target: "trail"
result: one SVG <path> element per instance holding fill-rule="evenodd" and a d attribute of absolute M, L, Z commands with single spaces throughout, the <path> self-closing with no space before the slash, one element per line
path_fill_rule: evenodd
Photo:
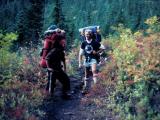
<path fill-rule="evenodd" d="M 71 89 L 73 92 L 72 97 L 70 100 L 66 100 L 62 99 L 60 95 L 61 90 L 61 86 L 59 83 L 56 88 L 54 97 L 49 97 L 45 98 L 41 107 L 46 114 L 45 115 L 43 118 L 43 120 L 113 120 L 111 116 L 110 118 L 110 111 L 106 110 L 107 109 L 97 107 L 96 105 L 92 104 L 89 101 L 87 104 L 88 97 L 81 94 L 81 76 L 76 76 L 78 77 L 70 77 L 71 83 Z M 97 109 L 100 112 L 98 113 L 97 114 Z"/>

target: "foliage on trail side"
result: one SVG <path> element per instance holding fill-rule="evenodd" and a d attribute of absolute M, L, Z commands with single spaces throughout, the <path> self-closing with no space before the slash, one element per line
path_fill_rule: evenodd
<path fill-rule="evenodd" d="M 13 52 L 11 52 L 11 48 L 13 44 L 13 42 L 17 39 L 17 35 L 13 33 L 8 33 L 4 34 L 1 30 L 0 35 L 0 77 L 1 81 L 0 82 L 4 82 L 2 81 L 6 79 L 13 77 L 12 76 L 19 67 L 21 63 L 21 61 L 18 57 L 18 54 Z"/>
<path fill-rule="evenodd" d="M 137 119 L 142 120 L 146 119 L 147 120 L 153 119 L 158 120 L 160 116 L 159 112 L 160 108 L 159 109 L 160 103 L 159 101 L 160 97 L 160 60 L 160 34 L 159 27 L 160 23 L 157 21 L 156 17 L 152 17 L 145 22 L 149 24 L 149 28 L 145 31 L 138 31 L 133 33 L 128 29 L 124 28 L 120 25 L 117 29 L 118 33 L 116 37 L 112 37 L 111 39 L 115 38 L 114 43 L 110 42 L 113 48 L 111 64 L 109 62 L 104 69 L 105 73 L 106 81 L 111 80 L 114 82 L 115 90 L 110 97 L 110 104 L 108 108 L 112 109 L 115 115 L 119 114 L 119 118 L 127 120 L 132 120 Z"/>
<path fill-rule="evenodd" d="M 20 119 L 33 119 L 35 120 L 43 117 L 44 115 L 43 111 L 40 110 L 39 107 L 42 103 L 44 98 L 47 94 L 45 93 L 44 88 L 46 84 L 46 75 L 44 71 L 38 65 L 39 59 L 39 55 L 38 50 L 34 49 L 35 48 L 31 49 L 21 48 L 15 53 L 16 52 L 11 52 L 13 42 L 17 39 L 17 35 L 13 33 L 2 34 L 1 32 L 0 37 L 1 41 L 0 42 L 0 72 L 1 70 L 0 77 L 0 110 L 1 112 L 0 119 L 10 120 L 9 119 L 15 120 Z"/>
<path fill-rule="evenodd" d="M 46 77 L 46 72 L 41 68 L 38 65 L 39 58 L 37 52 L 33 50 L 29 50 L 23 49 L 20 53 L 24 55 L 19 56 L 22 61 L 20 66 L 19 67 L 12 76 L 0 84 L 0 98 L 1 96 L 0 105 L 0 111 L 3 111 L 1 115 L 0 116 L 1 119 L 28 119 L 32 119 L 37 120 L 43 117 L 46 114 L 39 108 L 42 104 L 44 99 L 47 95 L 45 91 L 46 82 L 47 75 Z"/>

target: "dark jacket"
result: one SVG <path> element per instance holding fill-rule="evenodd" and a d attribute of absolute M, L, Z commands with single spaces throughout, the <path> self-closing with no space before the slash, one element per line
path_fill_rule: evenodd
<path fill-rule="evenodd" d="M 54 70 L 61 70 L 62 68 L 61 62 L 64 62 L 65 60 L 65 54 L 63 49 L 57 48 L 53 48 L 47 55 L 45 59 L 47 60 L 48 64 L 48 66 Z"/>

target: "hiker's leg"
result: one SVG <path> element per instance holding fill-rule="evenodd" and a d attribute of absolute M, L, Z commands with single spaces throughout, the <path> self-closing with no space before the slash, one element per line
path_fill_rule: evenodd
<path fill-rule="evenodd" d="M 54 92 L 54 91 L 56 84 L 56 79 L 55 72 L 52 72 L 51 77 L 51 94 L 55 93 Z"/>
<path fill-rule="evenodd" d="M 94 84 L 98 83 L 97 82 L 97 64 L 95 63 L 91 65 L 93 66 L 92 67 L 93 79 Z"/>
<path fill-rule="evenodd" d="M 84 90 L 88 90 L 90 86 L 90 82 L 89 75 L 90 67 L 85 67 L 85 72 L 84 85 Z"/>
<path fill-rule="evenodd" d="M 63 86 L 62 91 L 62 98 L 65 99 L 70 99 L 71 95 L 70 88 L 70 80 L 68 76 L 64 71 L 62 71 L 58 72 L 57 76 L 58 74 L 57 78 L 62 84 L 62 88 Z"/>
<path fill-rule="evenodd" d="M 89 78 L 89 73 L 90 67 L 85 67 L 85 78 Z"/>
<path fill-rule="evenodd" d="M 63 92 L 70 91 L 70 80 L 68 76 L 65 72 L 61 70 L 62 71 L 57 72 L 56 76 L 57 78 L 61 83 L 63 87 Z"/>

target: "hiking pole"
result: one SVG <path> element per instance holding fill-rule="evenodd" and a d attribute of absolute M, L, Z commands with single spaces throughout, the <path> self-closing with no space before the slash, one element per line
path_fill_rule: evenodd
<path fill-rule="evenodd" d="M 51 95 L 52 87 L 52 71 L 49 71 L 49 92 Z"/>

